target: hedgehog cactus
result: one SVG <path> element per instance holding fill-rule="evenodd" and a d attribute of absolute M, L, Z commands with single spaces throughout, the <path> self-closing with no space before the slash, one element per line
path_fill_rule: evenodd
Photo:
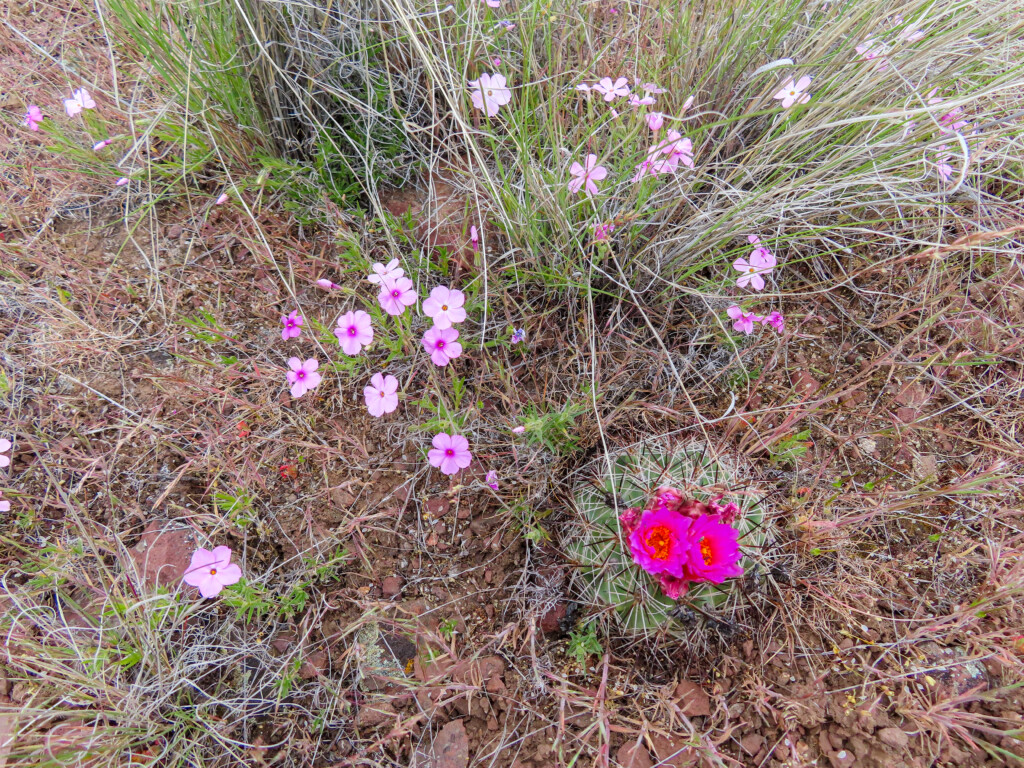
<path fill-rule="evenodd" d="M 735 468 L 697 443 L 671 448 L 647 445 L 635 451 L 618 453 L 595 463 L 597 480 L 588 478 L 576 492 L 576 504 L 580 514 L 577 536 L 567 543 L 567 552 L 575 562 L 586 599 L 597 604 L 612 607 L 626 630 L 645 631 L 673 624 L 672 612 L 679 606 L 692 606 L 708 614 L 719 614 L 737 600 L 736 575 L 754 566 L 751 555 L 764 544 L 764 511 L 749 493 L 739 494 Z M 713 573 L 702 568 L 699 574 L 687 569 L 679 579 L 667 572 L 657 574 L 657 567 L 637 545 L 640 525 L 657 526 L 661 517 L 679 528 L 679 536 L 699 537 L 698 558 L 702 551 L 710 564 L 711 556 L 703 534 L 716 527 L 732 541 L 731 562 Z M 652 539 L 665 567 L 671 569 L 676 556 L 658 537 L 671 529 L 658 526 Z M 705 577 L 722 582 L 711 583 Z"/>

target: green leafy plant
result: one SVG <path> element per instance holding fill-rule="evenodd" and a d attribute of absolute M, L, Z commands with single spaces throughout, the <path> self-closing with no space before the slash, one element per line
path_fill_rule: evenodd
<path fill-rule="evenodd" d="M 600 656 L 603 652 L 603 647 L 597 637 L 595 623 L 589 623 L 576 630 L 571 631 L 568 641 L 567 654 L 577 662 L 579 666 L 585 668 L 587 660 L 590 656 Z"/>
<path fill-rule="evenodd" d="M 811 435 L 810 430 L 804 430 L 782 438 L 769 447 L 769 457 L 772 465 L 793 465 L 808 452 L 809 447 L 808 442 Z"/>
<path fill-rule="evenodd" d="M 586 602 L 613 608 L 622 628 L 628 631 L 649 631 L 663 626 L 673 629 L 676 625 L 674 617 L 677 607 L 692 606 L 705 613 L 721 613 L 735 604 L 737 592 L 735 579 L 719 585 L 707 583 L 691 585 L 688 593 L 678 602 L 665 596 L 656 582 L 635 564 L 622 536 L 619 515 L 629 507 L 644 508 L 659 487 L 673 487 L 700 501 L 707 501 L 724 493 L 723 502 L 734 502 L 741 508 L 735 524 L 744 558 L 741 564 L 745 569 L 753 567 L 752 554 L 762 547 L 766 539 L 764 510 L 748 493 L 738 494 L 737 472 L 726 460 L 715 457 L 705 445 L 691 443 L 677 447 L 649 445 L 611 455 L 595 462 L 596 479 L 592 477 L 581 484 L 576 491 L 577 524 L 570 527 L 565 549 L 577 567 L 578 582 Z"/>
<path fill-rule="evenodd" d="M 555 453 L 568 455 L 577 449 L 577 436 L 572 433 L 577 418 L 588 409 L 584 404 L 568 402 L 561 411 L 542 413 L 535 410 L 523 419 L 526 439 L 529 443 L 542 446 Z"/>

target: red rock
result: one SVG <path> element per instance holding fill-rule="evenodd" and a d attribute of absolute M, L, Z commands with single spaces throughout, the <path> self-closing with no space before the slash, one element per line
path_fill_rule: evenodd
<path fill-rule="evenodd" d="M 887 727 L 879 730 L 876 735 L 880 741 L 895 749 L 902 750 L 906 749 L 909 743 L 909 736 L 899 728 L 893 727 Z"/>
<path fill-rule="evenodd" d="M 616 755 L 617 762 L 624 768 L 652 768 L 653 762 L 649 753 L 643 745 L 631 742 L 620 747 Z"/>
<path fill-rule="evenodd" d="M 381 587 L 383 595 L 389 598 L 394 597 L 400 594 L 403 586 L 403 579 L 398 576 L 391 576 L 383 579 L 381 583 Z"/>
<path fill-rule="evenodd" d="M 191 555 L 197 549 L 192 529 L 185 527 L 172 527 L 176 524 L 169 521 L 153 520 L 145 529 L 139 541 L 131 551 L 131 555 L 139 572 L 148 586 L 162 585 L 172 588 L 179 584 L 191 562 Z"/>
<path fill-rule="evenodd" d="M 307 656 L 303 661 L 299 671 L 300 677 L 305 680 L 313 679 L 320 676 L 328 667 L 328 655 L 323 651 L 315 651 Z"/>
<path fill-rule="evenodd" d="M 896 414 L 897 419 L 904 423 L 908 423 L 912 422 L 916 419 L 918 414 L 915 409 L 908 407 L 901 407 L 897 409 Z"/>
<path fill-rule="evenodd" d="M 755 756 L 760 752 L 764 745 L 764 738 L 761 734 L 752 732 L 743 737 L 740 742 L 741 747 L 749 756 Z"/>
<path fill-rule="evenodd" d="M 373 728 L 393 718 L 398 714 L 389 701 L 383 699 L 379 699 L 368 702 L 361 707 L 359 709 L 355 719 L 355 726 L 363 728 Z"/>
<path fill-rule="evenodd" d="M 700 716 L 707 716 L 711 714 L 709 697 L 700 685 L 694 682 L 683 680 L 675 688 L 674 695 L 684 715 L 689 717 Z"/>
<path fill-rule="evenodd" d="M 548 635 L 565 633 L 564 622 L 568 612 L 568 606 L 564 603 L 558 603 L 552 608 L 548 610 L 540 620 L 540 628 L 543 633 Z"/>
<path fill-rule="evenodd" d="M 692 747 L 690 747 L 685 739 L 681 738 L 663 736 L 659 734 L 651 734 L 651 740 L 655 754 L 659 762 L 658 766 L 671 766 L 675 768 L 690 768 L 699 764 L 699 756 Z"/>
<path fill-rule="evenodd" d="M 467 768 L 469 761 L 469 748 L 468 739 L 462 719 L 458 719 L 447 723 L 434 738 L 430 746 L 425 765 L 430 768 Z"/>
<path fill-rule="evenodd" d="M 447 514 L 450 508 L 450 502 L 448 498 L 444 497 L 436 497 L 428 500 L 425 504 L 426 511 L 435 519 L 440 518 Z"/>
<path fill-rule="evenodd" d="M 816 392 L 820 387 L 820 383 L 807 371 L 802 371 L 797 372 L 794 378 L 793 385 L 800 395 L 809 396 Z"/>

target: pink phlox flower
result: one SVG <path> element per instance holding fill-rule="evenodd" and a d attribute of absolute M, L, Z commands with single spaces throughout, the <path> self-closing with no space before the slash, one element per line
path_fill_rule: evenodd
<path fill-rule="evenodd" d="M 516 434 L 521 434 L 525 432 L 526 428 L 522 425 L 518 425 L 513 427 L 511 431 Z"/>
<path fill-rule="evenodd" d="M 683 138 L 677 130 L 669 130 L 665 141 L 658 145 L 662 154 L 666 156 L 670 169 L 674 171 L 679 163 L 693 169 L 693 147 L 690 138 Z"/>
<path fill-rule="evenodd" d="M 584 189 L 587 196 L 591 196 L 599 191 L 595 182 L 606 178 L 608 172 L 604 166 L 597 165 L 597 157 L 593 154 L 588 154 L 583 165 L 574 161 L 570 169 L 570 175 L 575 177 L 568 182 L 568 188 L 570 192 L 575 194 Z"/>
<path fill-rule="evenodd" d="M 371 377 L 370 385 L 364 387 L 364 397 L 369 413 L 375 417 L 380 417 L 397 409 L 399 400 L 397 392 L 398 382 L 394 376 L 377 373 Z"/>
<path fill-rule="evenodd" d="M 431 465 L 439 469 L 443 474 L 451 476 L 470 465 L 472 458 L 468 441 L 463 435 L 451 435 L 443 432 L 436 434 L 432 440 L 432 448 L 428 452 L 428 460 Z"/>
<path fill-rule="evenodd" d="M 498 8 L 500 5 L 500 0 L 481 0 L 488 6 L 492 8 Z"/>
<path fill-rule="evenodd" d="M 369 314 L 362 310 L 355 310 L 346 313 L 339 317 L 334 333 L 338 340 L 343 352 L 349 356 L 359 354 L 363 347 L 371 343 L 374 335 L 371 318 Z"/>
<path fill-rule="evenodd" d="M 610 222 L 608 223 L 600 224 L 596 226 L 594 236 L 595 241 L 604 241 L 608 240 L 615 229 L 615 224 Z"/>
<path fill-rule="evenodd" d="M 764 276 L 769 275 L 776 263 L 774 255 L 766 248 L 759 246 L 752 251 L 747 259 L 740 258 L 734 261 L 733 268 L 742 273 L 736 281 L 738 287 L 744 288 L 750 285 L 757 291 L 761 291 L 765 287 Z"/>
<path fill-rule="evenodd" d="M 300 336 L 304 319 L 297 311 L 292 311 L 287 315 L 281 317 L 281 321 L 284 327 L 282 331 L 282 339 L 287 340 L 292 338 L 296 338 Z"/>
<path fill-rule="evenodd" d="M 485 476 L 485 484 L 494 491 L 499 491 L 498 476 L 497 471 L 493 470 L 489 470 Z"/>
<path fill-rule="evenodd" d="M 366 279 L 373 284 L 383 284 L 398 278 L 404 276 L 404 270 L 399 265 L 399 260 L 396 258 L 389 261 L 387 265 L 378 262 L 371 265 L 372 274 L 368 275 Z"/>
<path fill-rule="evenodd" d="M 287 381 L 291 386 L 290 391 L 293 398 L 298 398 L 317 386 L 321 381 L 321 376 L 317 371 L 319 365 L 317 359 L 309 359 L 304 362 L 294 356 L 287 361 L 290 369 L 287 373 Z"/>
<path fill-rule="evenodd" d="M 657 131 L 663 127 L 665 121 L 663 113 L 657 112 L 651 112 L 646 117 L 646 123 L 651 131 Z"/>
<path fill-rule="evenodd" d="M 735 528 L 722 522 L 717 516 L 705 515 L 694 520 L 688 531 L 688 551 L 687 573 L 693 581 L 708 582 L 719 584 L 729 578 L 737 577 L 743 575 L 743 570 L 739 565 L 741 554 L 738 542 L 738 533 Z"/>
<path fill-rule="evenodd" d="M 95 102 L 87 90 L 83 88 L 74 90 L 70 99 L 64 99 L 64 106 L 69 117 L 73 117 L 79 114 L 85 109 L 92 109 L 96 107 Z"/>
<path fill-rule="evenodd" d="M 782 106 L 785 110 L 798 103 L 802 104 L 807 103 L 810 99 L 810 94 L 805 93 L 811 82 L 811 77 L 805 75 L 795 82 L 792 78 L 785 82 L 781 89 L 773 96 L 774 99 L 782 101 Z"/>
<path fill-rule="evenodd" d="M 11 501 L 0 498 L 0 512 L 9 512 L 11 508 Z M 2 496 L 2 492 L 0 492 L 0 496 Z"/>
<path fill-rule="evenodd" d="M 944 133 L 961 132 L 969 123 L 969 121 L 957 118 L 962 117 L 964 110 L 959 106 L 954 108 L 939 118 L 940 130 Z"/>
<path fill-rule="evenodd" d="M 949 157 L 945 158 L 937 158 L 936 163 L 936 172 L 944 182 L 948 182 L 951 180 L 954 170 L 949 161 Z"/>
<path fill-rule="evenodd" d="M 230 199 L 228 193 L 223 193 L 217 197 L 214 203 L 216 205 L 222 205 L 226 203 Z"/>
<path fill-rule="evenodd" d="M 732 305 L 727 310 L 727 315 L 735 321 L 733 326 L 734 330 L 743 332 L 744 334 L 749 335 L 753 333 L 755 322 L 760 322 L 763 318 L 751 312 L 746 312 L 736 305 Z"/>
<path fill-rule="evenodd" d="M 636 528 L 639 523 L 643 510 L 637 507 L 629 507 L 619 515 L 619 519 L 623 535 L 628 538 Z"/>
<path fill-rule="evenodd" d="M 230 562 L 232 551 L 228 546 L 218 546 L 212 552 L 203 548 L 197 549 L 192 556 L 190 566 L 183 577 L 183 581 L 190 586 L 198 587 L 200 593 L 203 598 L 212 598 L 221 592 L 224 586 L 235 584 L 240 580 L 242 575 L 240 567 L 236 564 Z"/>
<path fill-rule="evenodd" d="M 109 145 L 113 143 L 113 141 L 109 139 L 105 139 L 107 140 L 102 140 L 98 142 L 93 145 L 93 151 L 99 151 Z"/>
<path fill-rule="evenodd" d="M 321 289 L 326 290 L 331 290 L 340 289 L 341 286 L 325 278 L 321 278 L 316 281 L 316 283 Z"/>
<path fill-rule="evenodd" d="M 470 238 L 471 246 L 475 252 L 479 250 L 479 238 L 478 231 L 476 226 L 470 226 Z"/>
<path fill-rule="evenodd" d="M 405 277 L 399 277 L 391 281 L 383 282 L 378 298 L 381 308 L 390 315 L 395 316 L 403 314 L 406 307 L 415 304 L 418 298 L 411 280 Z"/>
<path fill-rule="evenodd" d="M 12 444 L 10 440 L 4 438 L 0 438 L 0 468 L 5 468 L 11 464 L 11 458 L 5 454 L 12 449 Z"/>
<path fill-rule="evenodd" d="M 421 342 L 429 353 L 433 363 L 438 366 L 446 366 L 449 361 L 460 356 L 462 351 L 462 345 L 458 342 L 459 332 L 451 327 L 441 329 L 435 326 L 425 332 Z"/>
<path fill-rule="evenodd" d="M 762 323 L 770 326 L 781 333 L 784 327 L 784 317 L 779 311 L 772 311 L 769 315 L 763 318 Z"/>
<path fill-rule="evenodd" d="M 627 79 L 623 77 L 619 77 L 613 82 L 610 77 L 605 77 L 591 87 L 603 96 L 605 102 L 610 102 L 618 98 L 629 96 L 630 92 Z"/>
<path fill-rule="evenodd" d="M 502 19 L 497 22 L 494 29 L 501 29 L 505 31 L 511 31 L 516 28 L 516 24 L 511 21 L 506 19 Z"/>
<path fill-rule="evenodd" d="M 685 578 L 679 578 L 666 573 L 658 574 L 658 581 L 664 595 L 669 598 L 675 600 L 679 600 L 687 594 L 689 587 L 689 579 Z"/>
<path fill-rule="evenodd" d="M 682 111 L 684 112 L 690 108 L 695 100 L 695 95 L 692 95 L 687 98 L 682 107 Z"/>
<path fill-rule="evenodd" d="M 888 66 L 885 55 L 888 51 L 888 47 L 884 42 L 868 39 L 854 48 L 864 61 L 878 61 L 878 71 L 884 71 Z"/>
<path fill-rule="evenodd" d="M 640 97 L 635 94 L 630 94 L 629 99 L 629 105 L 633 107 L 655 105 L 655 99 L 653 96 L 647 95 Z"/>
<path fill-rule="evenodd" d="M 28 105 L 23 121 L 23 125 L 34 131 L 39 131 L 39 123 L 44 119 L 41 109 L 36 105 Z"/>
<path fill-rule="evenodd" d="M 655 95 L 659 95 L 667 92 L 667 89 L 661 88 L 655 84 L 651 83 L 644 83 L 639 86 L 645 93 Z"/>
<path fill-rule="evenodd" d="M 921 29 L 916 29 L 912 27 L 908 27 L 898 33 L 898 39 L 905 42 L 912 43 L 924 38 L 925 36 L 925 31 Z M 904 19 L 901 14 L 897 14 L 891 20 L 892 26 L 899 26 L 904 23 Z"/>
<path fill-rule="evenodd" d="M 466 312 L 464 308 L 465 297 L 462 291 L 450 289 L 446 286 L 437 286 L 431 290 L 430 296 L 424 301 L 422 307 L 424 314 L 433 319 L 434 325 L 439 329 L 450 328 L 454 323 L 463 322 L 466 318 Z"/>
<path fill-rule="evenodd" d="M 690 543 L 687 535 L 691 525 L 690 519 L 674 511 L 666 509 L 645 510 L 636 525 L 627 538 L 628 545 L 634 561 L 647 573 L 654 575 L 665 573 L 681 578 L 684 574 L 684 568 L 689 558 Z"/>
<path fill-rule="evenodd" d="M 127 185 L 129 183 L 129 179 L 126 177 L 121 177 L 115 182 L 115 186 L 119 186 L 118 187 Z"/>
<path fill-rule="evenodd" d="M 492 65 L 496 67 L 500 66 L 502 61 L 500 57 L 494 57 L 492 60 Z"/>
<path fill-rule="evenodd" d="M 468 82 L 472 90 L 470 95 L 472 103 L 476 109 L 483 111 L 485 115 L 489 117 L 497 115 L 501 106 L 508 104 L 511 100 L 511 91 L 506 86 L 506 78 L 500 74 L 483 73 L 478 80 Z"/>

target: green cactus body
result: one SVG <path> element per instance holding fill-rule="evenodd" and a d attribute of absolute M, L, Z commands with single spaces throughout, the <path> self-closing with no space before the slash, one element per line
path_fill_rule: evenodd
<path fill-rule="evenodd" d="M 692 605 L 707 613 L 720 614 L 739 598 L 735 579 L 719 584 L 692 584 L 687 594 L 679 602 L 663 595 L 657 582 L 634 563 L 628 547 L 623 541 L 618 516 L 628 507 L 645 508 L 658 488 L 670 487 L 702 502 L 723 493 L 722 502 L 735 502 L 741 510 L 734 523 L 744 556 L 741 562 L 745 572 L 755 565 L 752 557 L 765 543 L 765 512 L 750 493 L 730 494 L 737 481 L 735 470 L 724 460 L 714 457 L 704 445 L 693 443 L 673 448 L 647 446 L 614 454 L 595 463 L 596 480 L 589 478 L 577 489 L 575 499 L 579 514 L 579 529 L 567 544 L 567 553 L 578 566 L 578 577 L 586 598 L 595 604 L 613 607 L 623 629 L 631 631 L 652 631 L 675 623 L 670 614 L 678 606 Z"/>

